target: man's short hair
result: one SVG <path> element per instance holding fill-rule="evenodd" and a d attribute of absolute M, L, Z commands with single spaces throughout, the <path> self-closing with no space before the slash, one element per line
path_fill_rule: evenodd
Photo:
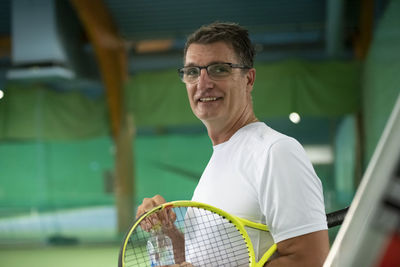
<path fill-rule="evenodd" d="M 248 30 L 236 23 L 226 22 L 214 22 L 214 23 L 207 25 L 201 27 L 190 35 L 187 39 L 184 49 L 184 63 L 186 59 L 186 54 L 189 46 L 194 43 L 201 44 L 210 44 L 221 41 L 231 46 L 234 50 L 240 62 L 239 63 L 249 67 L 253 67 L 254 60 L 255 50 L 249 38 Z"/>

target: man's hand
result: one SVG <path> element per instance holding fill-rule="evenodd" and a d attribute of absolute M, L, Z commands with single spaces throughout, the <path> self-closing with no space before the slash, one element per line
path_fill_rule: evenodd
<path fill-rule="evenodd" d="M 149 232 L 155 225 L 159 225 L 166 229 L 171 229 L 176 219 L 176 215 L 171 209 L 166 209 L 159 212 L 144 219 L 140 224 L 141 228 L 146 231 Z M 136 217 L 137 218 L 156 207 L 166 202 L 164 198 L 161 195 L 157 195 L 151 198 L 145 198 L 140 206 L 138 207 Z"/>
<path fill-rule="evenodd" d="M 144 230 L 148 232 L 156 225 L 159 225 L 162 229 L 163 233 L 167 235 L 171 239 L 173 246 L 175 263 L 176 262 L 181 264 L 170 265 L 173 266 L 192 267 L 189 263 L 184 262 L 185 260 L 185 248 L 184 237 L 182 233 L 175 227 L 174 223 L 176 220 L 176 215 L 171 209 L 167 208 L 162 210 L 143 219 L 140 223 L 140 227 Z M 136 216 L 137 218 L 156 207 L 167 202 L 165 200 L 161 195 L 157 195 L 151 198 L 145 198 L 140 206 L 138 207 Z"/>
<path fill-rule="evenodd" d="M 166 203 L 166 201 L 163 197 L 159 195 L 155 195 L 154 197 L 150 198 L 144 198 L 141 205 L 139 205 L 137 211 L 136 218 L 140 217 L 141 215 L 149 211 L 155 207 L 160 205 L 164 203 Z"/>

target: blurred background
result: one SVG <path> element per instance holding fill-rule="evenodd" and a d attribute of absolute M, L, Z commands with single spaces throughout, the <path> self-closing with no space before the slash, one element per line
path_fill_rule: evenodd
<path fill-rule="evenodd" d="M 187 35 L 202 25 L 217 21 L 234 21 L 248 28 L 257 52 L 255 64 L 257 75 L 253 97 L 256 116 L 273 128 L 297 139 L 303 144 L 323 184 L 327 212 L 343 208 L 350 204 L 400 91 L 400 0 L 268 0 L 239 1 L 117 0 L 0 0 L 0 266 L 116 266 L 119 247 L 142 199 L 157 194 L 163 195 L 168 201 L 190 199 L 197 182 L 212 153 L 212 147 L 204 127 L 191 112 L 184 85 L 177 76 L 177 68 L 182 67 L 182 51 Z M 337 228 L 330 230 L 331 242 L 335 237 Z"/>

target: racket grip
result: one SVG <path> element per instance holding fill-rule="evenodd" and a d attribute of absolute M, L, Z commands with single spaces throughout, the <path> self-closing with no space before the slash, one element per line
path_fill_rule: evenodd
<path fill-rule="evenodd" d="M 334 227 L 342 224 L 349 208 L 348 207 L 328 214 L 327 215 L 327 220 L 328 228 Z"/>

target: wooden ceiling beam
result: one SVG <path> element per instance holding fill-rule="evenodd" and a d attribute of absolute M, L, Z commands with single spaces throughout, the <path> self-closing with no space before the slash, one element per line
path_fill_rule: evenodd
<path fill-rule="evenodd" d="M 0 57 L 6 57 L 11 56 L 11 37 L 9 36 L 0 36 Z"/>
<path fill-rule="evenodd" d="M 374 0 L 361 0 L 361 6 L 359 20 L 359 27 L 360 29 L 358 34 L 355 38 L 354 43 L 354 48 L 355 58 L 359 60 L 364 60 L 368 53 L 369 49 L 373 36 L 374 11 Z"/>
<path fill-rule="evenodd" d="M 83 24 L 89 38 L 94 48 L 98 61 L 104 84 L 105 84 L 110 114 L 111 120 L 111 127 L 113 136 L 118 135 L 121 126 L 122 112 L 123 108 L 122 93 L 123 83 L 126 79 L 128 74 L 127 65 L 127 54 L 123 40 L 119 35 L 118 31 L 113 22 L 112 18 L 103 1 L 99 0 L 70 0 L 77 11 L 79 17 Z"/>
<path fill-rule="evenodd" d="M 136 53 L 147 53 L 162 52 L 169 51 L 172 49 L 174 40 L 170 39 L 163 39 L 161 40 L 143 40 L 135 44 L 134 47 Z"/>
<path fill-rule="evenodd" d="M 124 233 L 128 228 L 131 222 L 134 218 L 133 211 L 134 202 L 133 148 L 134 128 L 133 121 L 126 111 L 124 106 L 123 95 L 123 86 L 128 74 L 127 62 L 128 58 L 124 42 L 114 24 L 110 13 L 102 0 L 70 0 L 76 11 L 86 31 L 88 37 L 94 48 L 105 88 L 107 97 L 111 124 L 111 129 L 115 145 L 115 183 L 114 183 L 116 202 L 118 229 L 119 233 Z"/>

